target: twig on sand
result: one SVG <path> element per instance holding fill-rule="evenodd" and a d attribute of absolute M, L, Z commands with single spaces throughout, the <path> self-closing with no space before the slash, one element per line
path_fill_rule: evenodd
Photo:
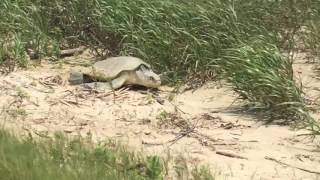
<path fill-rule="evenodd" d="M 164 145 L 164 143 L 161 143 L 149 142 L 142 140 L 142 144 L 149 145 Z"/>
<path fill-rule="evenodd" d="M 248 158 L 242 156 L 229 152 L 220 151 L 216 151 L 216 154 L 226 156 L 231 158 L 235 158 L 248 160 Z"/>
<path fill-rule="evenodd" d="M 148 142 L 142 141 L 142 144 L 151 145 L 162 145 L 170 143 L 169 146 L 173 145 L 175 143 L 179 140 L 188 135 L 195 132 L 196 124 L 198 123 L 194 124 L 191 128 L 190 126 L 186 128 L 180 130 L 180 132 L 175 136 L 176 137 L 164 143 L 158 143 Z"/>
<path fill-rule="evenodd" d="M 190 114 L 184 111 L 175 104 L 169 101 L 168 102 L 172 105 L 173 105 L 176 111 L 179 111 L 183 113 L 184 114 Z"/>
<path fill-rule="evenodd" d="M 39 83 L 48 88 L 53 89 L 54 89 L 53 86 L 55 86 L 63 84 L 63 81 L 61 76 L 59 75 L 55 75 L 57 76 L 50 76 L 42 78 L 39 79 Z"/>
<path fill-rule="evenodd" d="M 149 145 L 157 146 L 160 145 L 164 145 L 170 143 L 169 146 L 170 146 L 177 142 L 177 141 L 190 134 L 194 131 L 194 127 L 193 129 L 190 129 L 182 131 L 180 133 L 179 132 L 177 136 L 174 136 L 176 137 L 168 141 L 163 143 L 151 142 L 142 141 L 142 144 Z"/>
<path fill-rule="evenodd" d="M 71 105 L 67 102 L 64 100 L 60 99 L 59 102 L 61 102 L 61 103 L 66 105 L 70 107 Z"/>
<path fill-rule="evenodd" d="M 273 161 L 279 164 L 293 168 L 300 169 L 298 170 L 304 171 L 306 172 L 320 175 L 320 172 L 318 171 L 309 170 L 304 168 L 299 167 L 292 165 L 289 164 L 276 159 L 271 157 L 266 156 L 265 159 L 268 160 Z"/>
<path fill-rule="evenodd" d="M 299 134 L 295 135 L 298 137 L 303 136 L 314 136 L 314 134 L 312 133 L 305 133 L 301 134 Z"/>
<path fill-rule="evenodd" d="M 108 96 L 112 94 L 112 92 L 109 92 L 105 93 L 99 94 L 94 97 L 98 98 L 102 98 Z"/>
<path fill-rule="evenodd" d="M 209 136 L 198 131 L 195 131 L 194 135 L 195 135 L 198 140 L 202 138 L 203 138 L 212 142 L 216 143 L 218 140 L 218 139 L 213 138 Z"/>
<path fill-rule="evenodd" d="M 182 138 L 188 135 L 196 132 L 196 128 L 198 124 L 199 120 L 199 118 L 191 127 L 188 123 L 186 127 L 182 128 L 181 129 L 179 134 L 173 139 L 167 142 L 168 143 L 172 143 L 169 146 L 173 145 L 175 143 Z M 187 122 L 186 120 L 183 121 Z"/>
<path fill-rule="evenodd" d="M 179 134 L 180 135 L 178 135 L 173 139 L 168 141 L 167 143 L 171 143 L 169 146 L 173 145 L 175 143 L 182 138 L 188 135 L 194 131 L 195 130 L 195 126 L 192 128 L 190 128 L 186 130 L 182 130 Z"/>
<path fill-rule="evenodd" d="M 218 143 L 213 143 L 212 145 L 226 146 L 229 146 L 238 145 L 238 143 L 231 143 L 222 142 Z"/>

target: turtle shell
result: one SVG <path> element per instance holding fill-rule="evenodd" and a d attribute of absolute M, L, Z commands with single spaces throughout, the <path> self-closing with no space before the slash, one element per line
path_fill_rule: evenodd
<path fill-rule="evenodd" d="M 117 77 L 121 72 L 126 71 L 130 71 L 134 70 L 140 66 L 140 65 L 144 65 L 148 68 L 152 67 L 151 66 L 139 58 L 127 56 L 121 56 L 117 57 L 114 57 L 108 58 L 105 60 L 100 61 L 96 62 L 93 66 L 93 76 L 97 78 L 97 80 L 104 81 L 108 81 L 113 79 Z"/>

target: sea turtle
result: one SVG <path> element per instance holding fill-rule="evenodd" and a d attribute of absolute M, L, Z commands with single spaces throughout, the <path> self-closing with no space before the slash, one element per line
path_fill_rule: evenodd
<path fill-rule="evenodd" d="M 150 65 L 138 58 L 129 56 L 120 56 L 118 57 L 113 57 L 94 63 L 91 70 L 87 69 L 83 71 L 79 70 L 71 70 L 70 75 L 69 81 L 71 85 L 81 84 L 86 87 L 100 89 L 111 89 L 113 90 L 129 84 L 134 85 L 139 85 L 152 88 L 158 88 L 161 84 L 160 76 L 153 72 Z"/>

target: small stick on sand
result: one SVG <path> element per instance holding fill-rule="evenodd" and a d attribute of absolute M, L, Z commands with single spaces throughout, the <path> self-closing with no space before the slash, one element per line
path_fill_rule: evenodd
<path fill-rule="evenodd" d="M 164 145 L 164 143 L 159 143 L 151 142 L 147 142 L 143 140 L 142 139 L 142 144 L 148 145 L 152 145 L 156 146 L 159 145 Z"/>
<path fill-rule="evenodd" d="M 97 98 L 102 98 L 108 96 L 112 94 L 112 92 L 109 92 L 101 94 L 94 96 Z"/>
<path fill-rule="evenodd" d="M 238 143 L 228 143 L 223 142 L 219 143 L 215 143 L 211 144 L 214 145 L 227 146 L 238 145 Z"/>
<path fill-rule="evenodd" d="M 298 170 L 304 171 L 306 172 L 320 175 L 320 172 L 316 171 L 314 171 L 303 168 L 292 165 L 289 164 L 276 159 L 271 157 L 266 156 L 265 159 L 268 160 L 273 161 L 279 164 L 287 166 L 293 168 L 300 169 Z"/>
<path fill-rule="evenodd" d="M 179 111 L 183 113 L 184 114 L 190 114 L 186 112 L 185 112 L 176 105 L 173 103 L 169 101 L 168 102 L 172 105 L 173 105 L 176 111 Z"/>
<path fill-rule="evenodd" d="M 71 105 L 67 102 L 64 100 L 60 99 L 59 102 L 68 106 L 71 107 Z"/>
<path fill-rule="evenodd" d="M 238 155 L 233 153 L 221 151 L 216 151 L 216 154 L 225 156 L 233 158 L 243 159 L 248 160 L 248 158 L 241 156 Z"/>
<path fill-rule="evenodd" d="M 178 134 L 180 135 L 178 135 L 173 139 L 167 142 L 172 144 L 168 145 L 170 146 L 172 145 L 182 138 L 188 135 L 193 132 L 194 132 L 195 128 L 195 127 L 188 129 L 183 131 Z"/>

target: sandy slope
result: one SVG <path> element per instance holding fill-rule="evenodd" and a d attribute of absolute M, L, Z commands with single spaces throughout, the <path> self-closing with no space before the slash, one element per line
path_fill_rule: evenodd
<path fill-rule="evenodd" d="M 292 131 L 289 127 L 274 124 L 265 125 L 265 121 L 260 117 L 241 111 L 241 105 L 239 101 L 234 102 L 237 97 L 227 86 L 216 83 L 209 83 L 193 92 L 189 91 L 176 95 L 170 93 L 170 88 L 162 87 L 162 91 L 157 93 L 144 90 L 137 90 L 123 89 L 116 92 L 115 97 L 112 93 L 100 94 L 83 91 L 77 87 L 69 86 L 66 80 L 71 65 L 51 64 L 44 61 L 42 67 L 23 71 L 17 71 L 0 78 L 0 100 L 2 123 L 8 127 L 29 132 L 33 135 L 45 138 L 55 131 L 62 131 L 70 135 L 90 136 L 95 142 L 109 138 L 115 138 L 146 153 L 168 156 L 168 151 L 173 158 L 182 152 L 190 166 L 196 163 L 208 163 L 217 176 L 225 179 L 320 179 L 320 175 L 303 171 L 295 167 L 320 172 L 320 148 L 306 136 L 296 136 L 305 132 Z M 314 78 L 315 74 L 311 69 L 312 65 L 300 60 L 295 66 L 304 82 L 308 82 L 308 90 L 310 90 L 310 98 L 315 98 L 318 92 L 314 87 L 320 86 L 320 81 Z M 277 160 L 289 164 L 293 167 L 286 166 L 272 160 Z M 227 157 L 228 153 L 235 157 Z M 73 62 L 71 57 L 67 62 Z"/>

